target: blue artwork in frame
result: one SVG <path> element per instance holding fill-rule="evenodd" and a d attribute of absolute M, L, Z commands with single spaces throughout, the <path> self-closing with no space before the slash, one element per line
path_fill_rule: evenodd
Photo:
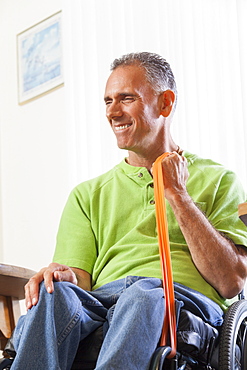
<path fill-rule="evenodd" d="M 25 31 L 17 35 L 18 54 L 19 98 L 19 104 L 26 102 L 51 90 L 63 84 L 62 44 L 61 33 L 61 11 Z"/>

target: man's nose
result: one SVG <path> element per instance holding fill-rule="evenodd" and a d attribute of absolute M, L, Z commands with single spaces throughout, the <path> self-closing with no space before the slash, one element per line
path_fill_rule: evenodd
<path fill-rule="evenodd" d="M 118 118 L 122 116 L 123 114 L 123 112 L 121 108 L 121 104 L 119 103 L 113 103 L 113 102 L 108 106 L 107 106 L 106 110 L 106 114 L 107 118 L 111 120 L 112 119 Z"/>

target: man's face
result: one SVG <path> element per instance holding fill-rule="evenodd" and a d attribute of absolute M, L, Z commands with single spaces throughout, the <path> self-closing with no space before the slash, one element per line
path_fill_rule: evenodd
<path fill-rule="evenodd" d="M 140 66 L 126 66 L 124 67 L 119 67 L 112 72 L 107 82 L 105 92 L 106 114 L 108 120 L 116 137 L 119 148 L 133 151 L 140 154 L 154 144 L 161 129 L 160 113 L 161 109 L 161 102 L 160 95 L 155 93 L 145 76 L 145 71 Z"/>

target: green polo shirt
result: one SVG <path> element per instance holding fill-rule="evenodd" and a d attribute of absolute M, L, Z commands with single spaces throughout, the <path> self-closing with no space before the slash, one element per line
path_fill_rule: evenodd
<path fill-rule="evenodd" d="M 58 233 L 54 261 L 60 263 L 85 270 L 92 275 L 93 289 L 115 280 L 131 275 L 161 278 L 160 264 L 155 215 L 153 180 L 146 168 L 130 166 L 124 160 L 108 172 L 96 178 L 80 184 L 71 193 L 63 212 Z M 208 159 L 203 159 L 187 152 L 183 152 L 188 161 L 189 177 L 187 183 L 188 192 L 196 204 L 206 215 L 215 228 L 233 240 L 235 244 L 247 246 L 247 228 L 239 219 L 237 214 L 238 204 L 246 201 L 246 196 L 235 174 L 222 166 Z M 185 285 L 199 291 L 215 301 L 224 309 L 233 301 L 225 300 L 205 281 L 196 268 L 192 260 L 185 240 L 170 206 L 167 201 L 167 213 L 169 228 L 169 234 L 174 281 Z"/>

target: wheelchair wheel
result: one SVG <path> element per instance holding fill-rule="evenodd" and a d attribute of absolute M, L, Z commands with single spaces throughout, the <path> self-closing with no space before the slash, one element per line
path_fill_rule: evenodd
<path fill-rule="evenodd" d="M 247 300 L 241 300 L 232 304 L 226 313 L 220 337 L 219 352 L 219 370 L 247 370 Z"/>

